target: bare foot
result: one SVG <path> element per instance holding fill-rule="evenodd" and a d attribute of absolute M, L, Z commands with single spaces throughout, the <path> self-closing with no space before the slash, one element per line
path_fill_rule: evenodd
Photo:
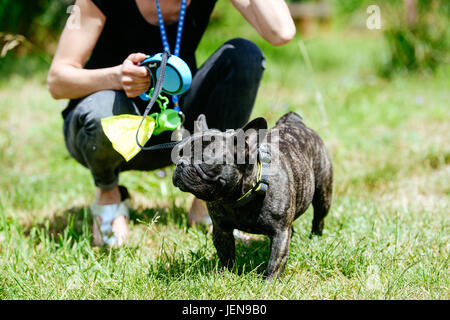
<path fill-rule="evenodd" d="M 188 224 L 190 227 L 194 226 L 198 224 L 203 224 L 207 225 L 210 224 L 209 215 L 206 207 L 202 200 L 199 199 L 195 197 L 193 201 L 190 209 L 188 215 Z"/>
<path fill-rule="evenodd" d="M 123 216 L 119 216 L 113 220 L 112 225 L 112 230 L 117 239 L 117 241 L 116 245 L 119 246 L 123 245 L 128 239 L 129 235 L 129 230 L 128 226 L 129 222 L 127 218 Z"/>

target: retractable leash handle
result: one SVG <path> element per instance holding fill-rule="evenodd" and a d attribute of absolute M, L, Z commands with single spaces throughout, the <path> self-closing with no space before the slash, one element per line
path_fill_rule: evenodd
<path fill-rule="evenodd" d="M 191 85 L 192 79 L 192 74 L 187 64 L 180 58 L 174 55 L 169 55 L 167 62 L 162 88 L 162 92 L 172 95 L 178 95 L 187 91 Z M 152 83 L 156 83 L 160 73 L 163 53 L 159 53 L 148 57 L 140 63 L 140 66 L 146 67 L 151 75 L 152 79 Z M 145 92 L 140 95 L 141 100 L 149 101 L 150 97 L 148 93 Z"/>
<path fill-rule="evenodd" d="M 156 82 L 154 90 L 150 101 L 147 107 L 146 108 L 141 121 L 136 132 L 136 144 L 143 150 L 151 150 L 148 148 L 146 148 L 141 145 L 139 141 L 139 134 L 140 128 L 142 125 L 144 121 L 157 99 L 162 90 L 163 85 L 163 81 L 165 77 L 167 62 L 169 54 L 168 52 L 164 52 L 161 59 L 160 66 L 160 70 L 161 76 L 156 78 Z"/>

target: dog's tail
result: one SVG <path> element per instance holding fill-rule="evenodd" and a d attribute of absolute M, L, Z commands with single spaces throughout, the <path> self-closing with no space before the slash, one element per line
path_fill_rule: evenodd
<path fill-rule="evenodd" d="M 303 124 L 303 119 L 301 116 L 294 112 L 288 112 L 279 119 L 276 123 L 276 125 L 282 124 L 285 123 L 299 123 L 299 122 Z"/>

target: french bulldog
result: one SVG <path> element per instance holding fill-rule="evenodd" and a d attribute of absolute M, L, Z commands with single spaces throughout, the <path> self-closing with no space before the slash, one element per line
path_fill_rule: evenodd
<path fill-rule="evenodd" d="M 272 279 L 283 273 L 289 252 L 293 221 L 305 212 L 312 202 L 314 210 L 311 235 L 321 235 L 324 227 L 324 219 L 330 208 L 332 196 L 333 169 L 331 159 L 321 138 L 316 132 L 307 127 L 298 114 L 291 112 L 281 117 L 272 129 L 267 130 L 267 121 L 263 118 L 257 118 L 248 123 L 242 130 L 229 130 L 222 132 L 215 129 L 208 129 L 204 115 L 200 115 L 195 124 L 196 133 L 183 140 L 177 147 L 177 152 L 183 151 L 183 155 L 179 154 L 173 176 L 173 184 L 183 191 L 188 192 L 205 201 L 212 221 L 213 231 L 213 241 L 221 263 L 228 267 L 233 267 L 235 260 L 235 240 L 233 234 L 234 229 L 250 233 L 267 235 L 271 239 L 270 257 L 266 272 L 267 279 Z M 210 146 L 213 141 L 219 141 L 221 137 L 225 141 L 232 141 L 231 146 L 221 155 L 218 151 L 213 160 L 204 154 L 211 153 Z M 195 144 L 203 155 L 200 159 L 195 159 Z M 244 163 L 239 163 L 236 159 L 242 150 Z M 243 138 L 242 149 L 237 142 L 239 137 Z M 234 161 L 222 161 L 231 154 Z"/>

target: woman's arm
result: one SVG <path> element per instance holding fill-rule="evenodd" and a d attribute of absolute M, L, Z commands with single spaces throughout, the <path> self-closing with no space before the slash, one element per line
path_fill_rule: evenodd
<path fill-rule="evenodd" d="M 89 0 L 77 0 L 76 4 L 80 9 L 80 28 L 70 28 L 67 24 L 63 31 L 47 78 L 47 86 L 52 96 L 56 99 L 72 99 L 86 96 L 97 91 L 109 89 L 121 90 L 125 90 L 128 96 L 135 97 L 144 91 L 149 85 L 149 76 L 147 71 L 144 67 L 140 67 L 136 65 L 145 58 L 145 54 L 139 53 L 130 55 L 122 65 L 108 68 L 87 70 L 83 68 L 93 49 L 103 29 L 106 19 L 102 12 Z"/>
<path fill-rule="evenodd" d="M 296 29 L 288 8 L 284 0 L 232 0 L 233 5 L 237 8 L 244 17 L 257 31 L 266 41 L 276 46 L 285 44 L 292 40 L 296 33 Z"/>

